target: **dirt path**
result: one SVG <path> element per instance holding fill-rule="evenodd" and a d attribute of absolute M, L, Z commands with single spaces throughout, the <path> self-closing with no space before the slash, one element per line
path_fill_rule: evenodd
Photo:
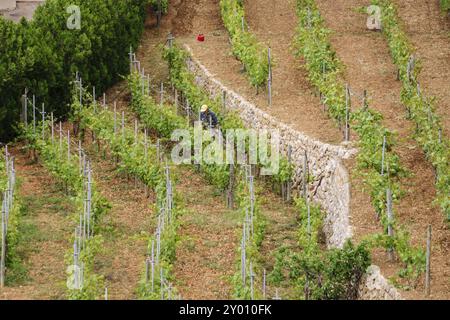
<path fill-rule="evenodd" d="M 20 182 L 20 196 L 23 200 L 25 208 L 20 229 L 24 237 L 17 248 L 19 254 L 24 260 L 24 264 L 27 271 L 27 278 L 25 282 L 20 284 L 12 283 L 10 287 L 0 289 L 0 299 L 14 300 L 21 299 L 29 300 L 34 299 L 44 300 L 65 298 L 66 265 L 64 261 L 64 256 L 70 245 L 68 240 L 72 231 L 71 224 L 69 217 L 73 209 L 69 199 L 61 190 L 57 183 L 51 176 L 46 169 L 37 163 L 32 163 L 20 146 L 9 151 L 15 156 L 16 173 Z"/>
<path fill-rule="evenodd" d="M 147 243 L 144 236 L 152 233 L 154 228 L 154 215 L 150 205 L 154 202 L 154 195 L 146 199 L 144 189 L 135 185 L 134 179 L 130 180 L 123 174 L 118 173 L 117 169 L 111 160 L 105 160 L 93 151 L 89 153 L 96 183 L 100 192 L 110 203 L 112 207 L 102 223 L 103 227 L 100 231 L 104 238 L 104 252 L 96 258 L 96 272 L 105 277 L 105 285 L 108 289 L 108 297 L 112 300 L 125 300 L 135 299 L 137 286 L 143 271 L 147 250 Z"/>
<path fill-rule="evenodd" d="M 415 47 L 417 55 L 421 60 L 422 66 L 422 71 L 419 78 L 420 83 L 422 87 L 428 94 L 433 95 L 437 98 L 437 112 L 441 117 L 447 137 L 450 137 L 450 19 L 440 13 L 439 1 L 427 0 L 418 1 L 408 0 L 394 0 L 393 3 L 397 4 L 399 15 L 404 24 L 404 29 Z"/>
<path fill-rule="evenodd" d="M 332 44 L 340 58 L 346 66 L 346 80 L 354 91 L 361 94 L 366 88 L 372 100 L 371 107 L 381 112 L 385 118 L 384 125 L 398 133 L 398 145 L 395 150 L 399 155 L 404 166 L 411 172 L 412 176 L 401 181 L 405 194 L 396 210 L 399 220 L 411 233 L 413 244 L 424 246 L 425 231 L 428 224 L 432 225 L 434 234 L 432 258 L 433 288 L 432 298 L 450 298 L 450 289 L 449 279 L 450 273 L 450 264 L 448 257 L 450 246 L 450 234 L 444 223 L 442 211 L 432 205 L 435 194 L 433 171 L 420 148 L 411 137 L 414 128 L 411 122 L 405 119 L 405 111 L 400 101 L 401 84 L 396 79 L 396 69 L 392 62 L 386 42 L 382 34 L 367 31 L 365 27 L 367 16 L 356 12 L 356 8 L 369 5 L 371 1 L 365 0 L 360 0 L 349 2 L 345 0 L 335 0 L 332 7 L 327 0 L 318 0 L 317 2 L 328 27 L 333 30 Z M 374 218 L 373 210 L 365 211 L 355 201 L 363 196 L 359 188 L 355 189 L 357 183 L 352 178 L 352 222 L 356 238 L 360 238 L 367 233 L 367 229 L 374 228 L 369 225 L 378 223 Z M 375 262 L 380 265 L 387 276 L 391 272 L 385 256 L 376 256 Z M 423 287 L 421 282 L 416 291 L 404 293 L 406 297 L 422 297 Z M 354 105 L 358 105 L 355 100 Z"/>
<path fill-rule="evenodd" d="M 182 225 L 179 234 L 181 241 L 176 250 L 176 261 L 174 267 L 175 286 L 179 291 L 183 299 L 232 299 L 232 293 L 231 278 L 235 271 L 236 250 L 239 242 L 238 236 L 240 213 L 226 208 L 223 195 L 215 195 L 215 190 L 197 173 L 191 169 L 183 168 L 178 168 L 180 179 L 176 186 L 177 191 L 183 196 L 185 206 L 187 211 L 180 219 Z"/>

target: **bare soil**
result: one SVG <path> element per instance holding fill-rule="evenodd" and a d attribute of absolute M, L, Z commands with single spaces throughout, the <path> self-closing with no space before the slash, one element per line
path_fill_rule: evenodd
<path fill-rule="evenodd" d="M 46 0 L 31 0 L 29 1 L 18 1 L 16 4 L 16 8 L 12 10 L 4 11 L 0 11 L 0 15 L 9 20 L 11 20 L 15 22 L 19 22 L 21 19 L 23 17 L 29 21 L 33 18 L 34 13 L 38 6 Z"/>
<path fill-rule="evenodd" d="M 226 208 L 223 195 L 215 195 L 215 190 L 199 174 L 188 168 L 176 168 L 179 173 L 179 179 L 175 189 L 182 195 L 187 212 L 181 217 L 182 226 L 179 235 L 181 239 L 176 251 L 176 261 L 174 267 L 174 277 L 176 281 L 175 285 L 183 299 L 193 300 L 204 299 L 232 299 L 232 293 L 231 279 L 235 270 L 236 251 L 239 241 L 238 236 L 240 213 Z"/>

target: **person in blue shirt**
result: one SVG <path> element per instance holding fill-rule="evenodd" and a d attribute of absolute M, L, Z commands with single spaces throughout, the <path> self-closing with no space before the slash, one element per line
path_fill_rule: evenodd
<path fill-rule="evenodd" d="M 208 109 L 210 108 L 206 105 L 203 105 L 201 108 L 200 119 L 202 122 L 204 128 L 217 128 L 218 124 L 218 120 L 216 114 L 212 111 Z"/>

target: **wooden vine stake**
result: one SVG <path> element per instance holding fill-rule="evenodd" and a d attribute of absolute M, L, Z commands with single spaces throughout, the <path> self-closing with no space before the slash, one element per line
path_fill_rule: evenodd
<path fill-rule="evenodd" d="M 346 88 L 346 108 L 345 113 L 346 111 L 345 118 L 345 129 L 344 134 L 345 140 L 347 143 L 350 139 L 350 117 L 349 119 L 351 105 L 350 90 L 350 89 L 347 83 Z"/>
<path fill-rule="evenodd" d="M 430 294 L 431 288 L 430 283 L 431 285 L 431 269 L 430 271 L 431 263 L 431 244 L 432 228 L 430 224 L 427 229 L 427 237 L 426 258 L 426 265 L 425 286 L 425 291 L 427 296 L 431 295 Z"/>
<path fill-rule="evenodd" d="M 227 111 L 226 110 L 226 104 L 227 92 L 224 90 L 223 89 L 222 96 L 222 104 L 223 112 Z"/>
<path fill-rule="evenodd" d="M 159 28 L 161 23 L 162 15 L 162 5 L 161 0 L 158 0 L 157 18 L 157 28 Z"/>
<path fill-rule="evenodd" d="M 250 263 L 250 288 L 251 296 L 251 300 L 254 300 L 254 279 L 255 275 L 253 271 L 253 266 L 251 261 Z"/>
<path fill-rule="evenodd" d="M 133 52 L 131 44 L 130 47 L 129 57 L 130 69 L 130 75 L 133 71 Z"/>
<path fill-rule="evenodd" d="M 6 189 L 2 196 L 1 215 L 1 239 L 0 272 L 0 287 L 4 286 L 5 279 L 6 265 L 6 252 L 8 248 L 7 238 L 9 215 L 13 207 L 14 197 L 15 181 L 15 175 L 14 158 L 9 156 L 8 150 L 8 146 L 6 144 L 5 149 L 5 158 L 7 182 Z"/>
<path fill-rule="evenodd" d="M 28 90 L 29 89 L 25 88 L 25 92 L 23 96 L 22 97 L 22 115 L 21 120 L 25 125 L 25 127 L 28 127 L 28 121 L 27 117 L 28 109 Z"/>
<path fill-rule="evenodd" d="M 308 163 L 307 152 L 305 149 L 304 153 L 304 157 L 303 172 L 303 182 L 302 180 L 303 188 L 303 196 L 306 201 L 307 195 L 307 189 L 308 171 Z"/>
<path fill-rule="evenodd" d="M 292 184 L 291 177 L 289 177 L 289 179 L 286 183 L 286 201 L 289 202 L 291 201 L 291 192 Z M 288 147 L 288 162 L 290 168 L 292 161 L 292 147 L 290 144 Z"/>
<path fill-rule="evenodd" d="M 43 102 L 42 105 L 42 139 L 45 140 L 45 106 Z"/>
<path fill-rule="evenodd" d="M 262 288 L 263 298 L 265 301 L 266 297 L 266 270 L 264 267 L 263 272 L 263 279 Z"/>
<path fill-rule="evenodd" d="M 114 107 L 113 105 L 114 111 L 113 109 L 114 115 L 114 133 L 116 136 L 117 130 L 117 103 L 118 102 L 114 101 Z"/>
<path fill-rule="evenodd" d="M 279 296 L 279 292 L 278 288 L 276 288 L 275 292 L 275 296 L 271 299 L 274 300 L 282 300 L 280 294 Z"/>
<path fill-rule="evenodd" d="M 235 208 L 234 207 L 234 187 L 235 173 L 235 169 L 233 164 L 230 164 L 229 179 L 229 184 L 227 192 L 227 207 L 231 209 Z"/>
<path fill-rule="evenodd" d="M 125 118 L 124 111 L 122 111 L 121 127 L 122 135 L 122 139 L 125 140 Z"/>
<path fill-rule="evenodd" d="M 35 135 L 36 131 L 36 114 L 35 110 L 36 112 L 35 101 L 35 95 L 33 95 L 33 100 L 32 104 L 33 110 L 33 132 Z"/>
<path fill-rule="evenodd" d="M 70 150 L 70 132 L 68 129 L 67 134 L 67 157 L 69 163 L 71 159 Z"/>
<path fill-rule="evenodd" d="M 0 287 L 3 288 L 4 286 L 5 270 L 6 248 L 6 243 L 7 223 L 6 218 L 7 214 L 6 209 L 7 211 L 7 206 L 5 206 L 5 201 L 4 199 L 2 203 L 1 216 L 1 246 L 0 267 Z"/>
<path fill-rule="evenodd" d="M 165 83 L 161 82 L 160 89 L 160 106 L 163 106 L 164 100 L 164 84 Z"/>
<path fill-rule="evenodd" d="M 272 104 L 272 75 L 271 56 L 271 49 L 269 46 L 268 51 L 268 66 L 269 70 L 268 75 L 268 101 L 270 107 Z"/>
<path fill-rule="evenodd" d="M 52 111 L 51 113 L 51 140 L 53 146 L 54 143 L 54 115 Z"/>
<path fill-rule="evenodd" d="M 385 159 L 386 147 L 386 135 L 383 136 L 382 154 L 382 155 L 381 172 L 382 177 L 384 174 Z"/>
<path fill-rule="evenodd" d="M 364 111 L 367 111 L 368 107 L 368 101 L 367 94 L 367 90 L 364 90 L 363 93 L 363 107 Z"/>
<path fill-rule="evenodd" d="M 387 208 L 388 228 L 388 235 L 391 239 L 394 235 L 393 226 L 393 217 L 392 198 L 392 193 L 390 189 L 387 189 L 386 193 L 387 203 Z M 394 260 L 394 252 L 392 247 L 388 249 L 389 260 L 392 261 Z"/>

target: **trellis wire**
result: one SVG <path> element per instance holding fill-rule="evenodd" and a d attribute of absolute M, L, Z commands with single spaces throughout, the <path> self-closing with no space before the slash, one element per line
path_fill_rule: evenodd
<path fill-rule="evenodd" d="M 268 103 L 270 107 L 272 104 L 272 79 L 273 81 L 272 74 L 272 70 L 271 53 L 271 49 L 269 46 L 268 51 L 268 66 L 269 70 L 268 75 Z"/>
<path fill-rule="evenodd" d="M 1 224 L 1 244 L 0 267 L 0 287 L 4 287 L 5 280 L 6 262 L 7 239 L 8 225 L 10 214 L 13 208 L 14 202 L 14 195 L 16 179 L 14 161 L 14 157 L 10 157 L 10 155 L 8 152 L 8 147 L 6 144 L 5 149 L 5 163 L 7 179 L 7 185 L 5 190 L 2 194 Z"/>
<path fill-rule="evenodd" d="M 381 172 L 382 177 L 384 174 L 385 159 L 386 149 L 386 135 L 383 136 L 382 154 L 382 155 Z"/>
<path fill-rule="evenodd" d="M 154 293 L 155 289 L 155 274 L 156 268 L 159 268 L 160 292 L 160 298 L 161 300 L 173 298 L 172 294 L 173 286 L 168 280 L 164 278 L 164 271 L 161 259 L 161 255 L 162 237 L 165 231 L 173 222 L 173 191 L 172 182 L 170 176 L 170 168 L 168 164 L 164 165 L 165 185 L 165 190 L 163 198 L 157 199 L 158 214 L 157 225 L 154 235 L 154 238 L 151 242 L 151 246 L 149 256 L 146 260 L 145 264 L 146 268 L 145 280 L 146 284 L 150 284 L 151 293 Z"/>
<path fill-rule="evenodd" d="M 245 215 L 242 228 L 241 251 L 241 279 L 243 287 L 250 286 L 250 297 L 253 301 L 255 297 L 254 284 L 255 274 L 253 270 L 253 262 L 247 258 L 247 246 L 252 243 L 254 235 L 255 204 L 255 196 L 254 177 L 252 174 L 251 165 L 243 165 L 243 169 L 245 174 L 245 181 L 247 185 L 248 191 L 249 206 L 245 210 Z M 264 271 L 263 288 L 263 296 L 265 296 L 266 285 L 265 280 L 265 273 Z M 246 281 L 249 276 L 249 282 Z"/>

